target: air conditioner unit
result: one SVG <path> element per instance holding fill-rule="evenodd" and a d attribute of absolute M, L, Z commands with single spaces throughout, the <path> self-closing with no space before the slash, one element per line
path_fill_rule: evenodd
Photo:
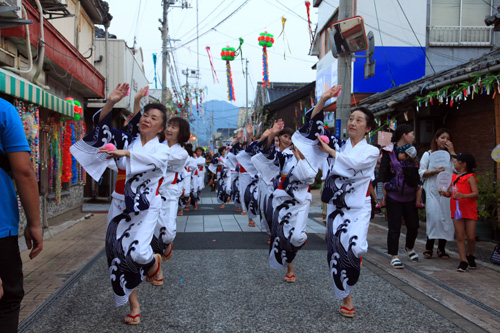
<path fill-rule="evenodd" d="M 10 7 L 17 8 L 17 9 L 9 11 L 0 11 L 0 17 L 7 18 L 14 18 L 21 19 L 22 17 L 21 8 L 22 4 L 22 0 L 0 0 L 0 7 Z"/>

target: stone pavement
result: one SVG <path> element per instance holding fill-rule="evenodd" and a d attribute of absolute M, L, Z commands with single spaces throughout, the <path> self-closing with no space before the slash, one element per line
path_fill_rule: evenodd
<path fill-rule="evenodd" d="M 267 269 L 267 236 L 258 229 L 247 227 L 247 217 L 236 213 L 231 205 L 227 205 L 225 211 L 220 211 L 208 192 L 196 212 L 190 212 L 179 218 L 178 233 L 175 243 L 173 259 L 163 267 L 166 278 L 164 287 L 154 287 L 146 283 L 141 284 L 139 292 L 142 308 L 141 324 L 137 327 L 126 326 L 122 322 L 128 307 L 114 308 L 103 248 L 106 224 L 106 214 L 94 214 L 45 240 L 43 252 L 33 260 L 27 259 L 27 251 L 22 251 L 26 296 L 22 303 L 20 331 L 35 332 L 63 332 L 168 331 L 257 331 L 262 332 L 282 330 L 355 331 L 406 331 L 424 332 L 432 330 L 447 332 L 468 331 L 500 331 L 500 268 L 480 261 L 477 270 L 464 273 L 456 272 L 457 254 L 450 250 L 452 258 L 447 260 L 435 258 L 412 263 L 403 251 L 400 256 L 405 265 L 403 270 L 391 269 L 389 256 L 385 253 L 386 223 L 382 218 L 373 219 L 369 234 L 370 250 L 364 258 L 361 278 L 353 293 L 357 316 L 350 320 L 338 314 L 339 301 L 335 301 L 325 259 L 324 226 L 316 221 L 321 211 L 317 199 L 311 205 L 308 244 L 296 257 L 297 284 L 282 283 L 284 272 Z M 423 238 L 421 234 L 416 246 L 419 254 L 423 252 Z M 478 247 L 492 247 L 492 243 L 478 243 Z M 400 248 L 404 247 L 404 235 L 401 236 Z"/>

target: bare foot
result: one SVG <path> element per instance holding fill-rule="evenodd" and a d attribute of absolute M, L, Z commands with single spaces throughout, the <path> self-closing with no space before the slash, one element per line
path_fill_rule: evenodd
<path fill-rule="evenodd" d="M 181 209 L 178 213 L 177 215 L 180 216 L 184 215 L 183 214 L 183 210 Z"/>
<path fill-rule="evenodd" d="M 222 204 L 220 207 L 220 209 L 224 209 L 225 208 L 225 204 Z"/>
<path fill-rule="evenodd" d="M 132 325 L 136 325 L 140 323 L 140 307 L 137 296 L 137 289 L 135 289 L 131 294 L 129 297 L 130 311 L 130 313 L 126 315 L 125 320 L 124 318 L 125 323 Z"/>
<path fill-rule="evenodd" d="M 245 215 L 248 213 L 245 211 L 243 211 L 242 210 L 241 215 Z"/>
<path fill-rule="evenodd" d="M 173 242 L 168 245 L 168 246 L 165 250 L 165 251 L 162 257 L 162 260 L 166 262 L 170 261 L 171 258 L 173 254 Z"/>
<path fill-rule="evenodd" d="M 255 227 L 255 221 L 254 223 L 253 219 L 249 219 L 249 221 L 248 226 L 251 227 Z"/>
<path fill-rule="evenodd" d="M 151 283 L 155 286 L 159 286 L 163 285 L 163 273 L 161 269 L 161 258 L 160 254 L 154 254 L 155 259 L 155 263 L 146 276 L 146 281 Z"/>

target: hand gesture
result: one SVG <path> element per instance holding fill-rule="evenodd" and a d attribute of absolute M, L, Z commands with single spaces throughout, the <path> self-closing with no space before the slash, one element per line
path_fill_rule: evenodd
<path fill-rule="evenodd" d="M 465 198 L 464 194 L 460 193 L 461 192 L 456 192 L 454 198 L 456 200 L 463 199 Z"/>
<path fill-rule="evenodd" d="M 115 158 L 119 158 L 127 156 L 128 158 L 130 155 L 130 151 L 128 150 L 108 150 L 100 147 L 98 153 L 106 153 L 110 156 L 107 156 L 107 159 Z"/>
<path fill-rule="evenodd" d="M 275 121 L 273 127 L 271 129 L 271 133 L 278 135 L 278 134 L 284 127 L 284 123 L 282 119 L 277 119 L 279 120 Z"/>
<path fill-rule="evenodd" d="M 319 143 L 319 149 L 334 157 L 335 157 L 336 151 L 333 149 L 327 144 L 322 140 L 320 138 Z"/>
<path fill-rule="evenodd" d="M 251 122 L 248 122 L 245 127 L 246 129 L 248 139 L 249 138 L 253 137 L 254 130 L 253 125 Z"/>
<path fill-rule="evenodd" d="M 450 154 L 455 155 L 455 152 L 453 144 L 451 141 L 446 141 L 445 143 L 445 147 L 448 151 Z"/>
<path fill-rule="evenodd" d="M 108 97 L 108 100 L 116 104 L 117 103 L 125 97 L 129 91 L 130 85 L 127 83 L 120 83 L 122 84 L 118 84 Z"/>
<path fill-rule="evenodd" d="M 340 86 L 332 86 L 332 87 L 328 89 L 322 94 L 321 99 L 325 102 L 330 99 L 334 97 L 337 97 L 339 93 L 342 88 L 342 85 L 338 85 Z"/>
<path fill-rule="evenodd" d="M 31 251 L 29 255 L 30 259 L 34 258 L 42 251 L 43 247 L 43 239 L 41 230 L 40 226 L 30 226 L 28 225 L 25 229 L 24 234 L 26 242 L 27 248 L 32 250 Z"/>
<path fill-rule="evenodd" d="M 440 167 L 434 170 L 435 175 L 436 174 L 440 174 L 438 173 L 445 171 L 445 167 Z"/>
<path fill-rule="evenodd" d="M 243 130 L 239 130 L 241 131 L 238 131 L 237 136 L 237 140 L 239 141 L 242 137 L 243 139 L 243 133 L 244 135 Z"/>
<path fill-rule="evenodd" d="M 140 89 L 136 94 L 134 98 L 135 101 L 139 101 L 149 93 L 149 85 Z"/>

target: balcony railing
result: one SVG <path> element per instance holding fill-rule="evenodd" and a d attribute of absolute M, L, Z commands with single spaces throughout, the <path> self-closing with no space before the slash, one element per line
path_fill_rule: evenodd
<path fill-rule="evenodd" d="M 485 47 L 492 46 L 492 35 L 493 27 L 487 26 L 476 26 L 478 27 L 470 26 L 465 27 L 457 26 L 431 26 L 429 36 L 429 45 L 432 46 L 483 46 Z"/>

